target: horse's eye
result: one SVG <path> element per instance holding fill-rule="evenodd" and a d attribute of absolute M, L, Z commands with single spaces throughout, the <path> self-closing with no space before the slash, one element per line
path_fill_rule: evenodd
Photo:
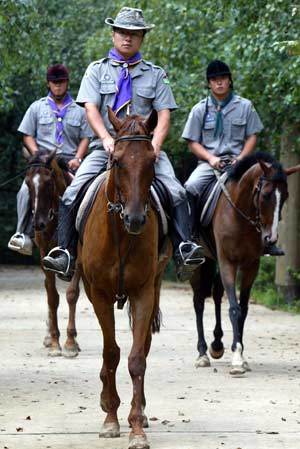
<path fill-rule="evenodd" d="M 272 191 L 270 192 L 264 192 L 262 195 L 263 199 L 267 201 L 270 200 L 273 192 Z"/>

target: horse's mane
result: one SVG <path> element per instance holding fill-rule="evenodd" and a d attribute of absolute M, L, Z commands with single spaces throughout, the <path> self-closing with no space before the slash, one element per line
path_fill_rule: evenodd
<path fill-rule="evenodd" d="M 229 180 L 236 181 L 236 182 L 240 180 L 244 173 L 254 165 L 261 161 L 271 164 L 271 165 L 274 170 L 274 175 L 269 179 L 272 181 L 278 181 L 276 182 L 286 181 L 286 175 L 281 164 L 269 153 L 260 151 L 246 157 L 239 161 L 230 169 L 229 174 Z"/>
<path fill-rule="evenodd" d="M 127 117 L 122 125 L 121 131 L 130 134 L 139 134 L 141 130 L 140 128 L 142 127 L 142 129 L 145 134 L 148 134 L 146 127 L 143 120 L 141 116 L 137 115 L 133 115 Z"/>

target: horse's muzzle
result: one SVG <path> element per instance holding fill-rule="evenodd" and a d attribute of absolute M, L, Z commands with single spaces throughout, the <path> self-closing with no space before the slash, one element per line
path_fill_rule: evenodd
<path fill-rule="evenodd" d="M 144 214 L 124 214 L 124 223 L 126 230 L 129 234 L 133 234 L 135 235 L 140 234 L 144 225 L 146 221 L 146 214 L 142 213 Z"/>

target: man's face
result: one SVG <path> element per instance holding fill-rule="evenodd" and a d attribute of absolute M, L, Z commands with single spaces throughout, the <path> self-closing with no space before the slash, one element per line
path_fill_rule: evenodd
<path fill-rule="evenodd" d="M 59 100 L 63 99 L 68 89 L 68 80 L 57 80 L 53 81 L 48 81 L 47 85 L 54 99 Z"/>
<path fill-rule="evenodd" d="M 228 94 L 230 90 L 231 80 L 230 82 L 230 77 L 227 75 L 221 75 L 223 76 L 218 76 L 210 78 L 209 81 L 209 86 L 213 94 L 217 99 L 221 99 L 225 98 Z"/>
<path fill-rule="evenodd" d="M 138 52 L 142 44 L 144 34 L 142 30 L 137 30 L 115 29 L 113 32 L 112 38 L 114 46 L 119 53 L 125 58 L 127 59 L 131 57 Z"/>

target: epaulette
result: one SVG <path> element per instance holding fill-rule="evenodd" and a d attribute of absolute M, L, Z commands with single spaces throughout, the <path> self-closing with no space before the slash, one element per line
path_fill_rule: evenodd
<path fill-rule="evenodd" d="M 110 59 L 107 57 L 103 57 L 105 58 L 102 58 L 98 60 L 93 61 L 88 65 L 91 66 L 95 65 L 100 64 L 106 60 Z"/>
<path fill-rule="evenodd" d="M 143 59 L 143 61 L 145 64 L 150 66 L 156 69 L 163 70 L 163 68 L 159 66 L 154 64 L 150 61 L 147 61 Z"/>

